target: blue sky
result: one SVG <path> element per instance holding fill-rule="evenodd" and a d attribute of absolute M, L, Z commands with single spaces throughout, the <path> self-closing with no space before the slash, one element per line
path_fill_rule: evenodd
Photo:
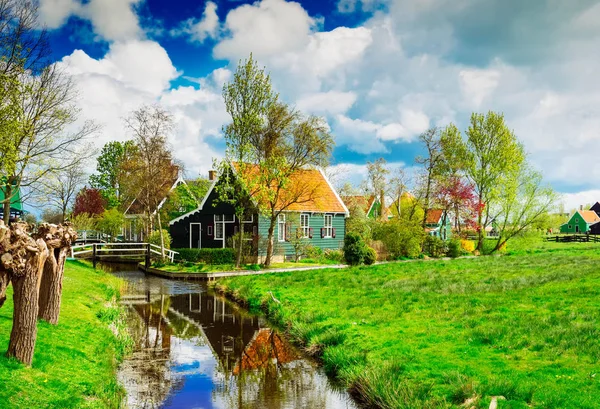
<path fill-rule="evenodd" d="M 94 144 L 127 139 L 121 119 L 142 103 L 159 102 L 174 113 L 178 125 L 170 141 L 176 156 L 185 164 L 188 176 L 207 173 L 213 158 L 222 154 L 221 126 L 228 121 L 220 96 L 222 85 L 228 80 L 238 60 L 252 53 L 270 72 L 275 86 L 283 99 L 305 112 L 325 116 L 337 143 L 333 161 L 343 177 L 356 182 L 365 174 L 364 162 L 383 157 L 395 166 L 411 166 L 420 149 L 415 141 L 419 133 L 431 126 L 444 126 L 453 121 L 464 131 L 471 112 L 504 111 L 507 123 L 524 143 L 533 162 L 558 191 L 563 192 L 568 206 L 599 200 L 600 165 L 596 164 L 600 151 L 600 52 L 600 1 L 583 0 L 485 0 L 335 0 L 292 2 L 283 0 L 242 1 L 126 0 L 40 0 L 40 16 L 50 31 L 56 60 L 72 75 L 80 93 L 82 119 L 93 119 L 104 127 Z"/>

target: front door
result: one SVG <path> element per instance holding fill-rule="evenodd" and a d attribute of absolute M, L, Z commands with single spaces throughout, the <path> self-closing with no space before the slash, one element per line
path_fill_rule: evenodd
<path fill-rule="evenodd" d="M 579 226 L 577 225 L 576 224 L 575 229 L 576 233 L 579 233 Z"/>
<path fill-rule="evenodd" d="M 201 248 L 201 223 L 190 223 L 190 248 Z"/>

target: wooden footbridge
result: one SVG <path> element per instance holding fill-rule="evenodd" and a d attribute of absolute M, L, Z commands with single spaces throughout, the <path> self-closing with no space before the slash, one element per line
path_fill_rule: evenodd
<path fill-rule="evenodd" d="M 135 262 L 144 261 L 146 266 L 149 267 L 151 259 L 163 258 L 163 252 L 160 246 L 148 243 L 93 243 L 89 244 L 82 244 L 71 246 L 71 257 L 78 259 L 91 259 L 95 267 L 98 260 L 102 261 L 119 262 Z M 172 262 L 178 253 L 172 250 L 164 249 L 164 257 Z"/>

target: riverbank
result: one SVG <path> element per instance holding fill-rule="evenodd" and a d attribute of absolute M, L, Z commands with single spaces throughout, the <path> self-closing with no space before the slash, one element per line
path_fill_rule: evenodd
<path fill-rule="evenodd" d="M 4 356 L 9 340 L 12 323 L 12 287 L 9 287 L 8 299 L 0 311 L 0 386 L 0 407 L 21 408 L 105 408 L 118 407 L 125 393 L 116 378 L 116 367 L 124 352 L 127 342 L 126 336 L 117 338 L 113 332 L 121 329 L 121 308 L 116 303 L 122 281 L 107 273 L 93 269 L 87 264 L 75 261 L 66 261 L 60 323 L 56 327 L 43 322 L 38 323 L 38 335 L 32 368 L 27 368 L 15 361 Z"/>
<path fill-rule="evenodd" d="M 522 408 L 600 408 L 597 396 L 600 391 L 600 258 L 596 247 L 562 248 L 552 246 L 552 250 L 504 256 L 391 264 L 338 270 L 325 270 L 221 279 L 216 284 L 216 288 L 253 309 L 263 308 L 271 320 L 286 328 L 291 337 L 308 351 L 320 358 L 326 371 L 337 378 L 368 406 L 387 408 L 437 408 L 462 407 L 487 408 L 493 396 L 504 396 L 506 401 L 499 400 L 499 407 Z"/>

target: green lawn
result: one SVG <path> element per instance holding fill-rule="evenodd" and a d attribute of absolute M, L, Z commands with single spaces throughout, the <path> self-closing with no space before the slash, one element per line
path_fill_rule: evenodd
<path fill-rule="evenodd" d="M 327 372 L 335 376 L 355 394 L 371 406 L 387 408 L 457 408 L 469 398 L 476 397 L 475 408 L 488 408 L 491 396 L 502 395 L 508 400 L 499 403 L 500 408 L 600 408 L 600 245 L 551 243 L 529 246 L 516 242 L 507 256 L 450 260 L 419 261 L 337 270 L 326 270 L 231 278 L 218 281 L 216 286 L 234 298 L 247 301 L 251 308 L 265 308 L 272 320 L 286 329 L 295 340 L 321 359 Z M 282 303 L 274 302 L 269 292 Z"/>
<path fill-rule="evenodd" d="M 162 263 L 153 265 L 152 267 L 167 272 L 197 273 L 227 272 L 231 271 L 252 269 L 265 270 L 265 267 L 254 265 L 243 265 L 241 268 L 237 269 L 234 264 L 217 264 L 191 263 L 168 263 L 163 266 Z M 292 262 L 274 263 L 267 269 L 294 268 L 304 268 L 337 264 L 336 262 L 328 260 L 314 261 L 315 260 L 306 259 L 299 262 Z"/>
<path fill-rule="evenodd" d="M 68 261 L 66 266 L 60 319 L 57 327 L 42 322 L 38 323 L 38 336 L 32 368 L 25 367 L 13 359 L 7 359 L 4 355 L 8 345 L 12 322 L 12 293 L 10 287 L 7 301 L 0 311 L 0 408 L 99 408 L 118 407 L 124 392 L 117 382 L 115 375 L 117 363 L 127 343 L 126 337 L 117 339 L 109 327 L 112 322 L 117 329 L 122 327 L 120 308 L 114 305 L 121 282 L 109 274 L 95 270 L 82 263 Z"/>

